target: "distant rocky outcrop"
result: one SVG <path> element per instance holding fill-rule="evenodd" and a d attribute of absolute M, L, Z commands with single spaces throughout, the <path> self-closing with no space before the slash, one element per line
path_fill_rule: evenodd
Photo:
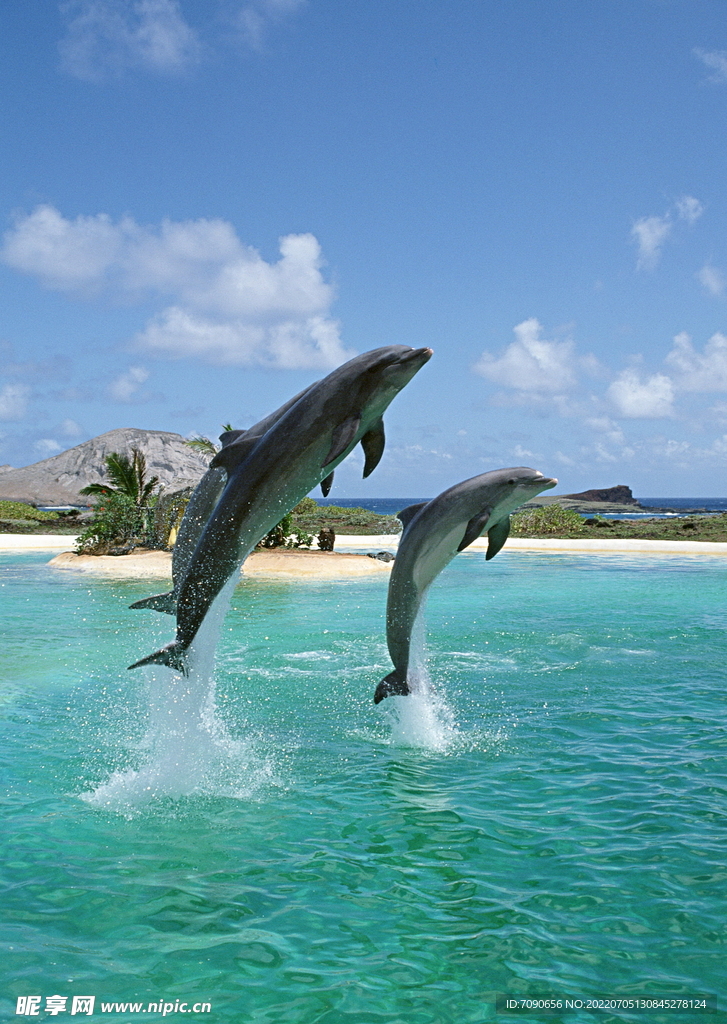
<path fill-rule="evenodd" d="M 563 498 L 574 500 L 590 502 L 603 502 L 633 505 L 638 506 L 638 501 L 634 497 L 630 487 L 626 485 L 618 485 L 610 488 L 598 489 L 592 489 L 582 492 L 556 496 Z"/>
<path fill-rule="evenodd" d="M 169 492 L 195 486 L 208 467 L 208 460 L 185 444 L 182 436 L 177 433 L 127 428 L 107 432 L 55 456 L 22 468 L 9 468 L 0 472 L 0 499 L 30 502 L 37 505 L 87 505 L 90 499 L 80 494 L 80 490 L 89 484 L 106 482 L 104 457 L 111 453 L 130 454 L 132 446 L 140 449 L 146 455 L 148 476 L 158 476 L 163 489 Z"/>
<path fill-rule="evenodd" d="M 592 489 L 579 493 L 556 495 L 540 495 L 525 504 L 522 508 L 533 508 L 556 504 L 564 508 L 585 513 L 591 515 L 607 513 L 626 513 L 635 511 L 643 508 L 634 497 L 630 487 L 626 485 L 618 485 L 610 488 Z"/>

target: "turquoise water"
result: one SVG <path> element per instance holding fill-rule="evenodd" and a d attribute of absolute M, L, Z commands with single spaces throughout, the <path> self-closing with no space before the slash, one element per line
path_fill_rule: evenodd
<path fill-rule="evenodd" d="M 725 1009 L 726 769 L 725 662 L 727 561 L 721 559 L 540 554 L 504 551 L 489 564 L 479 552 L 460 555 L 434 585 L 428 607 L 427 665 L 438 699 L 394 699 L 373 707 L 373 687 L 390 668 L 382 633 L 386 579 L 296 584 L 247 581 L 236 592 L 222 632 L 214 695 L 207 693 L 198 749 L 185 733 L 174 763 L 175 732 L 158 724 L 185 696 L 166 669 L 149 678 L 124 666 L 170 638 L 170 619 L 125 607 L 155 586 L 89 579 L 45 568 L 46 554 L 5 557 L 2 562 L 3 678 L 1 701 L 4 822 L 2 1009 L 14 1020 L 17 996 L 92 995 L 99 1001 L 208 1001 L 212 1012 L 168 1018 L 264 1024 L 475 1024 L 486 1021 L 696 1020 L 700 1013 L 569 1013 L 517 1015 L 494 1011 L 495 993 L 539 997 L 718 994 Z M 117 1012 L 108 1019 L 137 1021 L 138 1015 Z M 156 783 L 139 788 L 152 764 Z"/>

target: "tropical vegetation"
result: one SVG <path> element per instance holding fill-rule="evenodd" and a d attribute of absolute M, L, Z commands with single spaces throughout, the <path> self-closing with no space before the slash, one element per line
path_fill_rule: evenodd
<path fill-rule="evenodd" d="M 86 554 L 116 554 L 127 553 L 144 541 L 150 529 L 150 510 L 154 501 L 159 478 L 155 475 L 147 480 L 146 457 L 139 449 L 132 447 L 130 456 L 114 452 L 105 457 L 106 473 L 111 483 L 93 483 L 80 490 L 81 494 L 97 497 L 93 517 L 76 541 L 76 552 Z"/>

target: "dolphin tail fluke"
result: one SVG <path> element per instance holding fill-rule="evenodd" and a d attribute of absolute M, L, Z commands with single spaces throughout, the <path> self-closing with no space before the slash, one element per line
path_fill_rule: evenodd
<path fill-rule="evenodd" d="M 187 676 L 189 671 L 186 661 L 186 650 L 180 647 L 178 643 L 174 642 L 129 666 L 128 669 L 133 669 L 153 664 L 161 664 L 178 671 Z"/>
<path fill-rule="evenodd" d="M 402 678 L 398 671 L 394 670 L 379 683 L 374 694 L 374 703 L 377 704 L 387 697 L 398 695 L 404 696 L 410 694 L 410 690 L 407 683 L 406 678 Z"/>
<path fill-rule="evenodd" d="M 176 612 L 176 598 L 173 590 L 167 593 L 155 595 L 138 601 L 129 606 L 132 609 L 151 609 L 161 612 L 174 615 Z"/>

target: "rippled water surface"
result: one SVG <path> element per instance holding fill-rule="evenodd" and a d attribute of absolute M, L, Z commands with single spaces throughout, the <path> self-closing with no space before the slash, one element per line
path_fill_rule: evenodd
<path fill-rule="evenodd" d="M 727 886 L 725 678 L 727 561 L 713 558 L 552 555 L 504 551 L 490 564 L 477 552 L 459 556 L 434 585 L 428 606 L 426 662 L 435 697 L 371 702 L 375 685 L 390 668 L 382 632 L 386 579 L 295 584 L 247 580 L 236 592 L 222 631 L 214 689 L 197 695 L 163 668 L 147 677 L 124 667 L 169 639 L 172 619 L 126 608 L 154 586 L 84 579 L 46 568 L 44 555 L 15 556 L 2 562 L 3 666 L 0 700 L 4 786 L 3 1010 L 14 1019 L 17 996 L 95 994 L 99 1001 L 209 1000 L 212 1014 L 175 1019 L 285 1024 L 464 1024 L 516 1018 L 494 1011 L 495 993 L 565 996 L 716 993 L 725 999 L 725 894 Z M 696 1015 L 576 1013 L 519 1017 L 527 1021 L 694 1020 Z M 199 697 L 202 716 L 190 729 L 185 702 Z"/>

